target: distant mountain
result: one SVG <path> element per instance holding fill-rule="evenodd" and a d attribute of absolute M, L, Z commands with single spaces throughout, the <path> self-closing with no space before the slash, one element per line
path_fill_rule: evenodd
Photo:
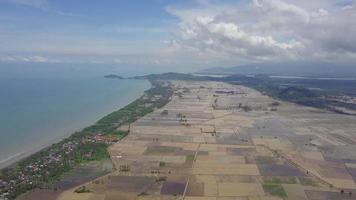
<path fill-rule="evenodd" d="M 306 88 L 301 87 L 297 87 L 291 86 L 293 87 L 288 87 L 280 92 L 279 91 L 279 96 L 280 98 L 289 99 L 308 98 L 316 98 L 317 96 L 314 92 Z"/>
<path fill-rule="evenodd" d="M 104 78 L 113 79 L 124 79 L 124 78 L 118 75 L 114 74 L 108 74 L 110 75 L 105 75 Z"/>
<path fill-rule="evenodd" d="M 156 79 L 167 80 L 210 80 L 215 78 L 204 76 L 195 76 L 191 74 L 179 73 L 171 72 L 167 72 L 169 73 L 157 74 L 150 74 L 148 75 L 131 77 L 131 78 L 136 79 L 147 79 L 158 80 Z"/>
<path fill-rule="evenodd" d="M 356 78 L 356 64 L 339 64 L 315 62 L 294 62 L 290 63 L 274 63 L 254 64 L 244 65 L 233 67 L 218 67 L 206 69 L 196 73 L 205 74 L 221 74 L 228 75 L 233 74 L 256 75 L 261 74 L 273 76 L 293 76 L 314 77 L 343 78 Z"/>

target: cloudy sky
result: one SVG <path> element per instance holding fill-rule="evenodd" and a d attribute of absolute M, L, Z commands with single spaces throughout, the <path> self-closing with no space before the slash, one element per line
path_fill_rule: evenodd
<path fill-rule="evenodd" d="M 353 0 L 194 0 L 49 0 L 0 0 L 0 66 L 9 63 L 85 63 L 101 65 L 108 64 L 120 66 L 140 66 L 154 68 L 178 69 L 180 71 L 220 66 L 234 66 L 254 63 L 277 62 L 307 62 L 356 63 L 356 9 Z"/>

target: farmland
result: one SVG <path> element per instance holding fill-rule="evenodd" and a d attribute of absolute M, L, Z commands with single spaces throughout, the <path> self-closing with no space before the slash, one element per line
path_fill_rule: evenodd
<path fill-rule="evenodd" d="M 191 200 L 212 199 L 266 199 L 270 200 L 285 199 L 306 200 L 339 199 L 356 199 L 356 186 L 354 181 L 356 168 L 356 160 L 352 151 L 354 139 L 355 117 L 281 101 L 270 98 L 253 89 L 238 85 L 233 85 L 221 82 L 203 81 L 172 81 L 174 93 L 170 102 L 164 106 L 130 124 L 128 136 L 109 147 L 109 153 L 116 170 L 109 174 L 84 184 L 90 193 L 75 193 L 74 187 L 59 195 L 58 199 L 183 199 Z"/>

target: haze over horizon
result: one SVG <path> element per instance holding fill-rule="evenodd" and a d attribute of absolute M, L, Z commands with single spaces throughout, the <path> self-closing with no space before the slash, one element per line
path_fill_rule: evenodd
<path fill-rule="evenodd" d="M 347 74 L 356 65 L 356 19 L 355 0 L 341 0 L 336 2 L 331 0 L 238 0 L 193 0 L 160 0 L 142 1 L 138 0 L 80 1 L 46 0 L 0 0 L 0 67 L 27 66 L 41 66 L 40 71 L 47 66 L 63 67 L 74 66 L 82 66 L 104 68 L 108 71 L 112 70 L 127 71 L 134 69 L 138 72 L 158 72 L 165 71 L 192 72 L 213 67 L 228 67 L 257 64 L 261 66 L 273 63 L 287 63 L 286 67 L 295 66 L 309 68 L 305 63 L 326 63 L 337 70 L 338 66 Z M 316 69 L 322 71 L 322 66 Z"/>
<path fill-rule="evenodd" d="M 214 200 L 230 199 L 307 200 L 356 199 L 356 0 L 45 0 L 0 0 L 0 200 L 115 200 L 151 200 L 155 199 Z"/>

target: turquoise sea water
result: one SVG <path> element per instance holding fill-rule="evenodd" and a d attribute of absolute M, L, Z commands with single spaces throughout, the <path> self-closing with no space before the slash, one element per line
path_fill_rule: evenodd
<path fill-rule="evenodd" d="M 125 80 L 107 79 L 100 77 L 96 78 L 64 79 L 26 78 L 16 79 L 0 78 L 0 166 L 5 163 L 20 155 L 35 151 L 44 146 L 58 141 L 74 132 L 94 123 L 100 118 L 126 105 L 143 94 L 143 91 L 150 87 L 149 82 L 144 80 Z"/>

